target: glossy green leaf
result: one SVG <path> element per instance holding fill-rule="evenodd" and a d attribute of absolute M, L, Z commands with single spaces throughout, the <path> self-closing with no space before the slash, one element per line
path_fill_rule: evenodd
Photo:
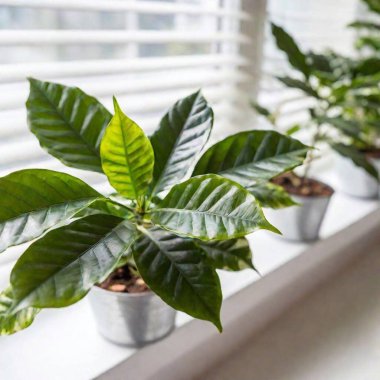
<path fill-rule="evenodd" d="M 258 182 L 257 184 L 251 187 L 247 188 L 255 197 L 262 207 L 266 207 L 270 208 L 277 209 L 293 206 L 297 204 L 284 189 L 284 188 L 280 186 L 273 183 L 267 182 Z"/>
<path fill-rule="evenodd" d="M 111 115 L 104 106 L 95 99 L 77 88 L 64 86 L 60 84 L 45 82 L 30 78 L 30 93 L 26 104 L 28 113 L 28 122 L 31 130 L 39 140 L 41 146 L 52 155 L 60 160 L 67 166 L 98 172 L 102 172 L 100 157 L 100 142 L 105 129 L 111 118 Z"/>
<path fill-rule="evenodd" d="M 237 239 L 233 239 L 221 241 L 202 242 L 202 241 L 197 243 L 204 252 L 205 252 L 207 260 L 214 268 L 219 269 L 233 271 L 238 271 L 249 268 L 251 269 L 255 269 L 252 262 L 252 254 L 248 242 L 245 238 L 241 238 Z"/>
<path fill-rule="evenodd" d="M 169 188 L 183 179 L 184 177 L 193 166 L 198 155 L 201 151 L 208 140 L 213 124 L 213 111 L 208 105 L 206 100 L 199 91 L 185 98 L 178 101 L 174 105 L 162 119 L 158 128 L 150 138 L 154 151 L 155 158 L 154 171 L 154 180 L 152 193 L 156 194 Z"/>
<path fill-rule="evenodd" d="M 152 179 L 153 174 L 154 156 L 151 144 L 144 132 L 136 123 L 125 115 L 120 108 L 115 98 L 114 101 L 115 114 L 107 128 L 101 143 L 101 156 L 103 169 L 111 184 L 119 193 L 128 198 L 133 199 L 138 199 L 145 194 Z"/>
<path fill-rule="evenodd" d="M 94 284 L 105 279 L 113 269 L 122 255 L 131 245 L 135 240 L 137 232 L 133 224 L 120 218 L 107 215 L 92 215 L 60 228 L 51 231 L 30 246 L 20 258 L 11 273 L 11 282 L 15 303 L 13 307 L 13 312 L 29 307 L 44 308 L 68 306 L 83 298 Z"/>
<path fill-rule="evenodd" d="M 151 219 L 154 224 L 180 235 L 197 238 L 201 240 L 221 240 L 240 237 L 259 229 L 267 229 L 277 233 L 277 230 L 265 218 L 264 214 L 252 195 L 241 186 L 227 179 L 211 174 L 192 178 L 180 184 L 174 186 L 158 207 L 151 211 Z"/>
<path fill-rule="evenodd" d="M 197 318 L 210 321 L 221 331 L 220 312 L 222 297 L 219 279 L 215 270 L 204 259 L 200 250 L 191 239 L 184 239 L 157 228 L 153 228 L 145 232 L 133 247 L 133 255 L 140 274 L 149 287 L 167 303 L 174 308 Z"/>
<path fill-rule="evenodd" d="M 33 239 L 39 236 L 48 229 L 60 222 L 68 219 L 80 210 L 103 196 L 79 179 L 67 174 L 43 169 L 29 169 L 15 172 L 0 178 L 0 252 L 11 246 L 20 244 Z"/>
<path fill-rule="evenodd" d="M 317 92 L 306 82 L 286 76 L 287 77 L 277 77 L 277 79 L 288 87 L 298 89 L 306 93 L 306 94 L 316 98 L 320 98 Z"/>
<path fill-rule="evenodd" d="M 254 130 L 256 131 L 241 132 L 228 137 L 212 146 L 206 151 L 198 162 L 194 170 L 193 175 L 197 175 L 211 173 L 215 173 L 235 181 L 246 187 L 254 185 L 258 180 L 269 179 L 302 164 L 309 148 L 297 140 L 273 131 Z"/>
<path fill-rule="evenodd" d="M 286 54 L 289 62 L 294 68 L 302 72 L 306 76 L 304 77 L 309 77 L 310 73 L 310 69 L 306 61 L 306 57 L 300 49 L 293 38 L 282 28 L 273 23 L 271 25 L 272 33 L 273 37 L 274 36 L 277 47 Z"/>
<path fill-rule="evenodd" d="M 9 313 L 13 304 L 13 297 L 11 288 L 8 288 L 0 294 L 0 335 L 9 335 L 17 332 L 28 327 L 33 321 L 39 310 L 35 308 L 29 308 L 23 309 L 18 312 L 14 314 Z"/>
<path fill-rule="evenodd" d="M 354 164 L 364 169 L 369 174 L 376 179 L 378 179 L 379 175 L 376 169 L 367 159 L 364 153 L 362 153 L 352 146 L 339 143 L 331 144 L 331 146 L 336 152 L 345 157 L 351 159 Z"/>

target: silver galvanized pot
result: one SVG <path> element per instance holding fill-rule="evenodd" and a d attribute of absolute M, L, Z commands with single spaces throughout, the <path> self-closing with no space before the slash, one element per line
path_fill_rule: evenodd
<path fill-rule="evenodd" d="M 96 286 L 89 292 L 89 298 L 95 317 L 100 334 L 112 342 L 123 345 L 134 346 L 140 346 L 157 340 L 167 335 L 174 329 L 175 321 L 176 311 L 166 304 L 156 295 L 152 292 L 136 293 L 131 294 L 109 291 Z"/>
<path fill-rule="evenodd" d="M 339 190 L 349 195 L 364 198 L 370 198 L 374 199 L 379 197 L 379 183 L 363 169 L 357 166 L 348 158 L 338 155 L 336 156 L 336 169 L 337 173 Z M 380 159 L 371 158 L 370 160 L 380 173 Z"/>
<path fill-rule="evenodd" d="M 319 237 L 319 231 L 329 204 L 331 196 L 304 196 L 292 195 L 292 199 L 301 205 L 297 206 L 292 206 L 287 208 L 275 210 L 271 209 L 266 210 L 265 214 L 270 222 L 280 230 L 283 237 L 289 240 L 300 241 L 316 241 Z"/>

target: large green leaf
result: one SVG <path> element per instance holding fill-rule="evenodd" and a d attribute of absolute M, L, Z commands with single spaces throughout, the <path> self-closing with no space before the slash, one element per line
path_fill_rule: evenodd
<path fill-rule="evenodd" d="M 11 246 L 23 243 L 39 236 L 45 231 L 58 223 L 71 217 L 78 211 L 102 196 L 89 186 L 79 179 L 67 174 L 44 169 L 29 169 L 12 173 L 0 179 L 0 252 Z"/>
<path fill-rule="evenodd" d="M 196 318 L 211 321 L 221 332 L 220 311 L 222 300 L 222 295 L 218 277 L 214 269 L 206 263 L 200 250 L 191 239 L 184 239 L 157 228 L 152 228 L 143 235 L 133 247 L 134 259 L 140 274 L 149 287 L 167 303 L 174 308 L 187 313 Z"/>
<path fill-rule="evenodd" d="M 355 165 L 364 169 L 366 172 L 378 181 L 379 175 L 376 169 L 367 159 L 364 153 L 358 151 L 354 146 L 347 145 L 340 143 L 334 143 L 330 145 L 335 151 L 341 155 L 350 159 Z"/>
<path fill-rule="evenodd" d="M 251 187 L 247 188 L 255 197 L 262 207 L 266 207 L 276 209 L 288 207 L 293 206 L 298 204 L 290 197 L 289 193 L 285 191 L 283 187 L 270 182 L 259 182 Z"/>
<path fill-rule="evenodd" d="M 15 302 L 13 306 L 13 313 L 28 307 L 45 308 L 67 306 L 76 302 L 86 295 L 86 294 L 94 284 L 103 280 L 113 269 L 122 255 L 133 243 L 137 233 L 133 225 L 129 222 L 117 217 L 106 215 L 92 215 L 60 228 L 51 231 L 30 246 L 20 258 L 11 273 L 11 283 Z"/>
<path fill-rule="evenodd" d="M 241 186 L 225 178 L 211 174 L 192 178 L 180 184 L 174 186 L 158 207 L 151 211 L 151 218 L 153 223 L 179 235 L 193 237 L 203 240 L 222 240 L 236 237 L 240 237 L 259 229 L 266 229 L 276 232 L 278 231 L 266 219 L 260 207 L 253 196 Z"/>
<path fill-rule="evenodd" d="M 162 119 L 158 128 L 150 138 L 154 151 L 155 158 L 154 171 L 154 180 L 152 193 L 157 194 L 182 180 L 194 163 L 209 138 L 213 123 L 213 111 L 208 105 L 206 100 L 199 91 L 185 98 L 178 101 L 171 107 L 166 115 Z"/>
<path fill-rule="evenodd" d="M 246 187 L 254 185 L 258 180 L 269 179 L 302 164 L 309 148 L 296 139 L 271 131 L 256 130 L 256 131 L 241 132 L 237 134 L 230 136 L 214 145 L 207 150 L 198 162 L 194 170 L 193 175 L 197 175 L 211 173 L 219 174 L 235 181 Z"/>
<path fill-rule="evenodd" d="M 28 327 L 33 321 L 35 317 L 39 311 L 39 309 L 28 307 L 30 308 L 23 309 L 13 315 L 8 312 L 12 309 L 13 302 L 14 302 L 11 288 L 10 287 L 3 291 L 0 295 L 0 335 L 9 335 L 17 332 Z"/>
<path fill-rule="evenodd" d="M 233 271 L 238 271 L 249 268 L 254 269 L 252 262 L 252 256 L 248 241 L 244 238 L 237 239 L 233 239 L 221 241 L 202 242 L 202 241 L 197 243 L 200 247 L 205 252 L 207 260 L 214 268 Z"/>
<path fill-rule="evenodd" d="M 310 69 L 306 61 L 306 57 L 300 49 L 292 37 L 282 28 L 273 23 L 272 22 L 271 27 L 273 36 L 274 36 L 277 47 L 284 52 L 287 56 L 289 63 L 296 69 L 300 71 L 308 78 L 310 74 Z"/>
<path fill-rule="evenodd" d="M 301 90 L 307 94 L 316 98 L 319 98 L 319 94 L 306 82 L 293 78 L 286 76 L 284 77 L 278 77 L 276 78 L 288 87 L 293 88 L 295 88 Z"/>
<path fill-rule="evenodd" d="M 115 114 L 107 128 L 101 143 L 101 156 L 103 169 L 111 184 L 119 193 L 128 198 L 133 199 L 138 199 L 146 193 L 153 176 L 154 156 L 151 144 L 144 132 L 136 123 L 125 115 L 120 108 L 115 98 L 114 101 Z"/>
<path fill-rule="evenodd" d="M 60 160 L 68 166 L 99 172 L 102 172 L 100 157 L 100 142 L 104 131 L 112 116 L 105 107 L 94 98 L 77 88 L 64 86 L 60 84 L 45 82 L 30 78 L 30 93 L 26 104 L 28 113 L 28 122 L 31 130 L 39 140 L 41 146 L 46 149 L 49 153 Z"/>

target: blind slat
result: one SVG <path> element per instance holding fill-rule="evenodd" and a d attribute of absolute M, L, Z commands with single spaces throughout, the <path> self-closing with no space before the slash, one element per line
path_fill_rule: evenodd
<path fill-rule="evenodd" d="M 45 30 L 0 30 L 0 46 L 7 46 L 26 45 L 30 46 L 53 45 L 58 45 L 99 44 L 147 43 L 152 44 L 177 43 L 199 44 L 217 42 L 223 42 L 243 44 L 251 43 L 251 39 L 243 34 L 235 33 L 225 33 L 221 32 L 209 33 L 173 31 L 114 30 L 58 30 L 47 29 Z"/>
<path fill-rule="evenodd" d="M 38 76 L 61 78 L 73 76 L 86 76 L 148 71 L 168 69 L 177 69 L 189 67 L 204 67 L 213 66 L 217 67 L 233 65 L 240 66 L 248 65 L 249 61 L 242 56 L 221 54 L 211 54 L 207 55 L 171 56 L 164 57 L 120 59 L 75 61 L 61 62 L 23 63 L 0 65 L 0 83 L 23 80 L 28 76 Z"/>
<path fill-rule="evenodd" d="M 99 11 L 115 12 L 126 11 L 130 11 L 135 13 L 154 14 L 172 14 L 205 15 L 222 17 L 227 16 L 230 18 L 235 18 L 241 20 L 249 20 L 250 16 L 246 12 L 238 11 L 231 9 L 219 7 L 214 7 L 207 5 L 207 2 L 198 5 L 184 4 L 169 2 L 160 2 L 146 1 L 132 2 L 116 0 L 26 0 L 0 0 L 0 6 L 9 6 L 16 7 L 54 9 L 54 10 Z"/>

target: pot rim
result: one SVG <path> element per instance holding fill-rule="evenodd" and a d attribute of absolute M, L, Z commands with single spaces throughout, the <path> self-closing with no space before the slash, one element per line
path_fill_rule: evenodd
<path fill-rule="evenodd" d="M 100 286 L 96 285 L 95 285 L 90 289 L 101 293 L 110 295 L 111 296 L 123 298 L 135 298 L 152 297 L 154 296 L 159 297 L 153 291 L 149 289 L 148 291 L 138 293 L 118 292 L 113 291 L 101 288 Z"/>

